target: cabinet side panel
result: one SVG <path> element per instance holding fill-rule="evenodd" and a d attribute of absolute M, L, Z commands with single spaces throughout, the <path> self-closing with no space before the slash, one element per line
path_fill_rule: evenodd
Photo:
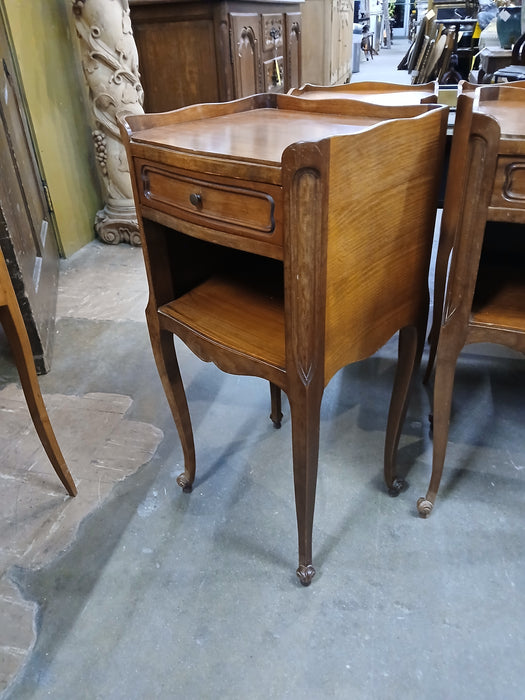
<path fill-rule="evenodd" d="M 197 103 L 219 101 L 219 82 L 216 54 L 213 13 L 185 14 L 184 6 L 169 6 L 169 10 L 153 5 L 149 6 L 132 6 L 131 16 L 133 29 L 139 57 L 139 67 L 145 96 L 144 107 L 146 112 L 162 112 Z"/>
<path fill-rule="evenodd" d="M 347 137 L 335 137 L 332 141 L 327 266 L 326 378 L 345 365 L 369 356 L 379 348 L 402 327 L 416 324 L 428 303 L 428 274 L 441 169 L 444 138 L 444 121 L 440 123 L 440 114 L 436 112 L 414 120 L 400 120 L 382 124 L 367 132 Z"/>

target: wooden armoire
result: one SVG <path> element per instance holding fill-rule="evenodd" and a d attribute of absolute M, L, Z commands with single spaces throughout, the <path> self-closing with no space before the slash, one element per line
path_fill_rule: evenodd
<path fill-rule="evenodd" d="M 268 0 L 264 2 L 201 0 L 130 0 L 131 21 L 138 51 L 142 84 L 145 90 L 145 112 L 161 112 L 197 103 L 226 101 L 261 92 L 284 92 L 301 84 L 302 17 L 301 10 L 302 2 Z"/>

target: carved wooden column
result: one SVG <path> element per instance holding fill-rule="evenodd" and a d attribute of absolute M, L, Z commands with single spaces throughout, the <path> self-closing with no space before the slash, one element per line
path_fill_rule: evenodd
<path fill-rule="evenodd" d="M 95 123 L 93 138 L 97 161 L 104 189 L 105 207 L 96 214 L 95 227 L 96 233 L 106 243 L 116 244 L 123 241 L 140 246 L 140 240 L 127 159 L 117 124 L 117 116 L 143 113 L 143 94 L 138 68 L 138 56 L 130 21 L 128 0 L 73 0 L 73 12 L 82 55 L 82 67 L 88 85 L 92 111 Z"/>

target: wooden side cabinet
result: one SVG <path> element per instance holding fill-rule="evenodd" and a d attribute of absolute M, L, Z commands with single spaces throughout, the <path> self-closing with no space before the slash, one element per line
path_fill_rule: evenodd
<path fill-rule="evenodd" d="M 162 112 L 197 103 L 226 101 L 262 92 L 285 92 L 300 85 L 302 45 L 301 2 L 271 1 L 266 2 L 171 0 L 130 0 L 131 21 L 139 56 L 139 65 L 145 96 L 145 112 Z"/>
<path fill-rule="evenodd" d="M 308 100 L 281 94 L 261 94 L 217 105 L 197 105 L 168 113 L 131 116 L 121 123 L 122 138 L 127 148 L 150 291 L 146 315 L 156 365 L 181 439 L 185 467 L 177 482 L 187 492 L 195 480 L 195 452 L 191 421 L 172 336 L 177 335 L 200 359 L 213 362 L 225 372 L 260 377 L 270 382 L 273 423 L 280 425 L 280 391 L 285 391 L 289 399 L 299 554 L 298 578 L 308 586 L 315 572 L 312 562 L 312 532 L 318 460 L 321 400 L 325 386 L 340 368 L 371 355 L 399 329 L 400 356 L 385 437 L 385 478 L 390 491 L 397 494 L 404 484 L 395 477 L 395 456 L 418 349 L 424 344 L 428 309 L 427 281 L 447 122 L 447 108 L 431 105 L 391 108 L 350 100 Z M 370 226 L 370 205 L 382 226 Z M 366 153 L 367 168 L 354 167 Z"/>

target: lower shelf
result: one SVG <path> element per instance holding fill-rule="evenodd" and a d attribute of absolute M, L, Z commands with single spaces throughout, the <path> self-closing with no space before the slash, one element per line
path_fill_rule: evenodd
<path fill-rule="evenodd" d="M 285 344 L 284 305 L 282 294 L 272 295 L 268 281 L 257 283 L 257 280 L 248 280 L 221 274 L 211 277 L 181 297 L 159 308 L 159 314 L 173 321 L 175 328 L 179 324 L 226 349 L 230 349 L 281 369 L 285 368 Z"/>
<path fill-rule="evenodd" d="M 521 267 L 510 267 L 504 268 L 491 267 L 479 269 L 477 287 L 472 310 L 474 319 L 478 323 L 486 325 L 507 328 L 511 330 L 525 333 L 525 269 Z"/>

